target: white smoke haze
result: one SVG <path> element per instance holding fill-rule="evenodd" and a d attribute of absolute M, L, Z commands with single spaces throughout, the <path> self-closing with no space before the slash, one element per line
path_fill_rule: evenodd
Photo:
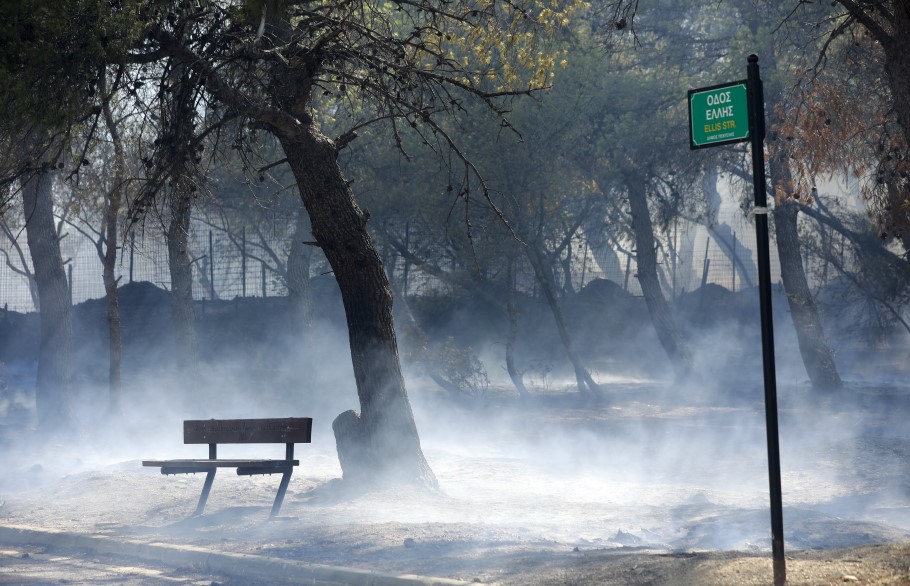
<path fill-rule="evenodd" d="M 752 324 L 687 325 L 695 352 L 696 375 L 684 383 L 673 381 L 666 363 L 652 364 L 655 340 L 644 323 L 640 339 L 628 339 L 623 359 L 596 361 L 596 377 L 606 392 L 601 403 L 582 399 L 554 337 L 545 337 L 535 352 L 553 361 L 545 380 L 527 371 L 532 397 L 519 401 L 503 372 L 502 340 L 478 340 L 475 348 L 492 380 L 485 395 L 453 397 L 431 383 L 422 364 L 404 363 L 409 392 L 426 457 L 440 483 L 438 493 L 405 488 L 352 490 L 343 486 L 330 423 L 337 414 L 358 407 L 345 328 L 333 319 L 322 319 L 304 339 L 278 332 L 265 343 L 248 343 L 203 359 L 197 379 L 189 382 L 170 366 L 166 348 L 147 349 L 125 369 L 122 420 L 106 414 L 106 386 L 86 381 L 75 404 L 79 436 L 42 440 L 30 426 L 5 418 L 1 522 L 201 543 L 217 543 L 219 547 L 384 570 L 492 580 L 525 557 L 601 550 L 674 552 L 722 549 L 770 553 L 770 523 L 764 399 L 756 305 Z M 910 539 L 910 433 L 906 424 L 910 401 L 901 345 L 873 364 L 856 340 L 834 340 L 846 388 L 828 395 L 810 390 L 780 295 L 775 300 L 785 538 L 788 549 L 817 549 Z M 182 444 L 182 420 L 190 419 L 313 416 L 313 442 L 295 449 L 301 464 L 293 476 L 280 523 L 264 523 L 278 477 L 243 478 L 219 472 L 203 518 L 191 519 L 202 476 L 164 476 L 140 465 L 143 458 L 205 457 L 205 446 Z M 281 457 L 283 446 L 224 446 L 218 456 Z M 105 356 L 104 346 L 81 349 Z"/>

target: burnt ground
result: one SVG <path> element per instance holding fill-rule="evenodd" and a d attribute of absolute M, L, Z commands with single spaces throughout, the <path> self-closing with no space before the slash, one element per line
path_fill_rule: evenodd
<path fill-rule="evenodd" d="M 697 375 L 684 383 L 670 382 L 652 333 L 642 319 L 643 303 L 605 282 L 585 288 L 566 309 L 607 393 L 595 403 L 578 396 L 565 374 L 552 326 L 527 304 L 520 348 L 533 397 L 520 402 L 505 384 L 497 363 L 503 322 L 486 306 L 444 299 L 425 299 L 412 305 L 430 339 L 450 339 L 485 359 L 492 386 L 484 392 L 450 397 L 427 383 L 419 366 L 408 367 L 409 389 L 426 455 L 440 482 L 439 491 L 350 487 L 341 482 L 330 424 L 335 414 L 357 405 L 338 310 L 322 311 L 317 333 L 303 340 L 288 331 L 282 298 L 221 301 L 198 306 L 203 365 L 191 385 L 171 367 L 166 294 L 144 283 L 124 286 L 125 410 L 119 419 L 104 412 L 103 301 L 77 306 L 80 366 L 76 434 L 49 438 L 35 435 L 28 388 L 33 371 L 35 317 L 8 313 L 0 319 L 0 359 L 7 364 L 0 431 L 0 456 L 6 472 L 0 480 L 0 524 L 30 526 L 131 539 L 189 544 L 390 573 L 413 573 L 505 584 L 770 584 L 768 496 L 760 361 L 754 351 L 758 339 L 749 296 L 711 288 L 682 297 L 677 306 L 699 351 Z M 793 358 L 794 341 L 779 310 L 779 386 L 785 527 L 792 584 L 909 584 L 910 534 L 910 388 L 906 384 L 907 352 L 895 343 L 861 340 L 841 323 L 836 346 L 847 386 L 839 393 L 813 393 Z M 202 477 L 165 477 L 140 465 L 142 458 L 199 456 L 198 447 L 181 445 L 182 418 L 312 415 L 315 422 L 313 445 L 299 447 L 300 463 L 278 522 L 265 521 L 278 479 L 218 476 L 204 517 L 191 519 Z M 402 334 L 406 357 L 420 350 Z M 241 448 L 220 455 L 247 455 Z"/>
<path fill-rule="evenodd" d="M 608 405 L 583 404 L 566 393 L 541 394 L 519 406 L 512 397 L 491 395 L 479 405 L 428 392 L 412 392 L 427 458 L 439 478 L 440 489 L 353 487 L 343 483 L 325 421 L 318 420 L 313 445 L 299 446 L 300 468 L 294 475 L 280 519 L 266 521 L 278 478 L 218 476 L 204 516 L 192 518 L 202 476 L 165 477 L 140 465 L 141 458 L 192 456 L 200 447 L 180 445 L 180 421 L 153 426 L 137 417 L 67 442 L 55 441 L 39 452 L 26 431 L 5 440 L 4 460 L 8 471 L 0 483 L 0 525 L 24 525 L 135 540 L 206 546 L 218 551 L 247 553 L 396 574 L 417 574 L 508 585 L 568 584 L 770 584 L 769 521 L 761 407 L 750 391 L 731 395 L 724 401 L 687 396 L 668 399 L 665 386 L 636 380 L 613 385 L 614 401 Z M 863 396 L 860 402 L 833 399 L 804 402 L 794 397 L 805 389 L 782 389 L 782 447 L 785 527 L 791 584 L 910 584 L 910 433 L 895 421 L 906 421 L 908 388 L 853 387 L 848 394 Z M 248 447 L 225 448 L 222 456 L 247 454 Z M 866 412 L 862 428 L 851 427 L 861 409 Z"/>

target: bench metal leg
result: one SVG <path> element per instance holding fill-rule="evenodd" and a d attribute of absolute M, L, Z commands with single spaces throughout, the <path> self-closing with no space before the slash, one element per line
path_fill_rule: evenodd
<path fill-rule="evenodd" d="M 207 473 L 206 477 L 196 510 L 192 516 L 198 516 L 202 514 L 216 473 L 216 469 L 212 468 Z"/>
<path fill-rule="evenodd" d="M 278 513 L 282 505 L 286 490 L 289 484 L 291 475 L 291 471 L 283 473 L 277 494 L 271 510 L 270 517 L 271 518 L 275 517 Z"/>

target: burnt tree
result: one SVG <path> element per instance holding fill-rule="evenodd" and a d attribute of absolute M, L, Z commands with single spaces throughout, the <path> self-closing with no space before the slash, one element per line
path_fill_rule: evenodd
<path fill-rule="evenodd" d="M 622 171 L 628 195 L 632 226 L 636 247 L 637 275 L 655 331 L 678 376 L 684 377 L 690 373 L 692 365 L 692 355 L 683 335 L 674 318 L 670 307 L 663 295 L 657 272 L 657 264 L 656 243 L 647 198 L 647 182 L 637 173 L 627 168 Z"/>
<path fill-rule="evenodd" d="M 287 270 L 288 302 L 291 316 L 299 330 L 306 331 L 313 325 L 313 307 L 310 288 L 310 269 L 312 261 L 313 249 L 307 242 L 311 240 L 311 233 L 308 216 L 305 209 L 301 207 L 298 211 L 295 227 L 287 260 Z"/>
<path fill-rule="evenodd" d="M 102 275 L 107 303 L 107 311 L 109 342 L 109 406 L 112 413 L 119 414 L 121 410 L 122 388 L 122 351 L 121 318 L 118 293 L 118 279 L 115 274 L 117 258 L 119 224 L 123 202 L 123 192 L 125 187 L 126 161 L 122 137 L 111 110 L 110 99 L 104 99 L 102 106 L 103 117 L 114 149 L 113 174 L 110 188 L 106 194 L 104 205 L 104 235 L 102 241 L 98 243 L 97 250 L 103 266 Z M 100 77 L 102 94 L 107 94 L 107 84 L 104 75 Z"/>
<path fill-rule="evenodd" d="M 36 388 L 36 406 L 39 427 L 46 430 L 65 428 L 70 422 L 70 393 L 73 377 L 73 341 L 72 304 L 53 215 L 53 174 L 48 163 L 43 163 L 22 181 L 22 193 L 27 241 L 34 269 L 34 274 L 40 305 L 40 344 Z"/>
<path fill-rule="evenodd" d="M 802 205 L 797 194 L 787 187 L 793 184 L 785 149 L 781 144 L 770 156 L 769 168 L 775 194 L 773 213 L 776 246 L 780 263 L 781 278 L 795 329 L 802 360 L 813 387 L 817 389 L 836 389 L 841 387 L 842 383 L 835 364 L 832 352 L 826 340 L 813 296 L 810 291 L 800 252 L 798 217 Z"/>
<path fill-rule="evenodd" d="M 415 133 L 427 144 L 464 163 L 468 175 L 477 172 L 436 118 L 462 112 L 471 100 L 502 115 L 507 107 L 500 98 L 526 93 L 546 85 L 555 55 L 541 47 L 534 31 L 556 31 L 568 17 L 570 8 L 522 6 L 520 2 L 492 6 L 482 10 L 473 2 L 422 0 L 372 7 L 334 2 L 245 2 L 229 9 L 216 4 L 172 3 L 168 13 L 156 12 L 136 60 L 165 55 L 190 68 L 211 99 L 210 104 L 243 117 L 243 136 L 263 129 L 279 139 L 311 222 L 314 243 L 322 249 L 332 269 L 343 300 L 360 409 L 341 414 L 333 425 L 344 477 L 437 485 L 424 457 L 401 371 L 392 314 L 392 294 L 380 257 L 366 228 L 368 214 L 360 209 L 337 161 L 339 150 L 356 138 L 358 128 L 384 120 L 400 148 L 402 128 Z M 322 129 L 328 113 L 346 115 L 350 125 L 333 140 Z M 502 47 L 503 62 L 492 66 L 477 56 L 479 48 L 497 52 L 506 33 L 513 39 Z M 527 80 L 514 75 L 516 67 L 527 73 Z M 488 190 L 481 190 L 488 204 L 494 207 Z M 180 30 L 192 31 L 191 37 L 181 37 Z"/>

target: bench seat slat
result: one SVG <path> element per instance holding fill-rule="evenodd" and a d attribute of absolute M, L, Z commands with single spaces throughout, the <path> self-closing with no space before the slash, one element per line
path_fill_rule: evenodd
<path fill-rule="evenodd" d="M 185 467 L 191 468 L 204 467 L 210 468 L 221 467 L 265 467 L 280 468 L 299 465 L 299 460 L 269 460 L 231 459 L 177 459 L 173 460 L 150 460 L 142 462 L 143 466 L 176 468 Z"/>

